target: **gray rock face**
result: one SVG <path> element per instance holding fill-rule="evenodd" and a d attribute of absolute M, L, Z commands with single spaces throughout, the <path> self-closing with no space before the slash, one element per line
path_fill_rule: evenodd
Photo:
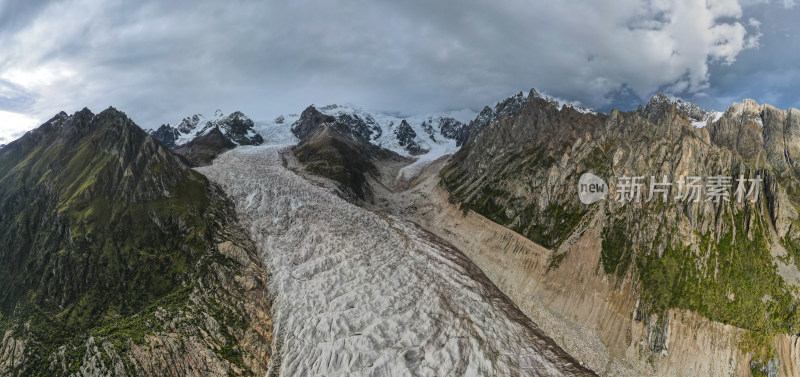
<path fill-rule="evenodd" d="M 402 120 L 399 126 L 395 129 L 394 133 L 400 145 L 404 148 L 412 155 L 417 155 L 422 154 L 428 152 L 422 148 L 416 141 L 417 134 L 416 133 L 407 122 L 406 120 Z"/>
<path fill-rule="evenodd" d="M 311 105 L 302 114 L 292 127 L 292 132 L 301 140 L 292 149 L 298 160 L 306 165 L 306 170 L 315 174 L 335 181 L 346 198 L 370 202 L 372 195 L 366 180 L 367 174 L 379 174 L 373 163 L 373 160 L 387 158 L 403 159 L 394 153 L 370 143 L 368 133 L 361 132 L 364 128 L 354 127 L 354 123 L 341 122 L 332 116 L 321 113 Z M 354 120 L 355 118 L 347 116 L 344 120 Z"/>
<path fill-rule="evenodd" d="M 338 124 L 348 129 L 363 141 L 368 141 L 379 138 L 382 133 L 382 129 L 370 115 L 363 118 L 357 114 L 340 113 L 337 119 Z"/>
<path fill-rule="evenodd" d="M 176 143 L 181 133 L 176 129 L 171 127 L 167 124 L 163 124 L 156 130 L 150 133 L 153 138 L 163 143 L 167 148 L 173 149 L 177 146 Z"/>
<path fill-rule="evenodd" d="M 205 118 L 200 114 L 195 114 L 185 118 L 179 123 L 174 128 L 182 134 L 190 134 L 200 128 Z"/>
<path fill-rule="evenodd" d="M 455 119 L 448 117 L 444 117 L 439 119 L 438 128 L 443 136 L 456 140 L 458 148 L 459 147 L 463 146 L 468 136 L 468 126 L 461 122 Z"/>
<path fill-rule="evenodd" d="M 769 105 L 760 105 L 752 100 L 746 100 L 741 103 L 736 103 L 727 110 L 719 121 L 715 122 L 709 130 L 712 140 L 716 143 L 736 151 L 746 159 L 753 160 L 760 157 L 765 159 L 770 165 L 781 170 L 797 167 L 800 156 L 800 113 L 797 109 L 781 110 Z"/>
<path fill-rule="evenodd" d="M 301 113 L 300 119 L 292 125 L 292 131 L 298 138 L 302 140 L 311 132 L 317 128 L 323 126 L 332 126 L 337 128 L 342 132 L 350 133 L 364 142 L 368 142 L 381 136 L 382 130 L 372 117 L 368 115 L 364 117 L 354 113 L 340 112 L 335 116 L 326 114 L 318 110 L 312 105 Z M 321 108 L 326 111 L 329 111 L 337 108 L 336 104 Z"/>
<path fill-rule="evenodd" d="M 203 115 L 197 114 L 183 119 L 174 127 L 167 124 L 163 124 L 157 129 L 150 132 L 151 136 L 160 141 L 169 148 L 173 149 L 180 145 L 184 144 L 193 138 L 199 130 L 198 128 L 202 127 L 201 123 L 204 119 Z"/>
<path fill-rule="evenodd" d="M 715 115 L 713 112 L 703 109 L 699 105 L 685 101 L 681 99 L 672 99 L 661 93 L 659 93 L 651 98 L 645 107 L 640 106 L 637 111 L 643 116 L 652 120 L 657 119 L 658 112 L 668 111 L 672 108 L 685 115 L 691 123 L 698 127 L 705 126 L 708 122 L 713 120 Z M 650 118 L 655 114 L 657 118 Z"/>

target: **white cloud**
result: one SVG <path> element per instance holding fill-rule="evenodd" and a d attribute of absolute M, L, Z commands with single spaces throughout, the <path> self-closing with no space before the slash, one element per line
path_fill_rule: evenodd
<path fill-rule="evenodd" d="M 39 119 L 33 118 L 22 114 L 4 111 L 0 111 L 0 144 L 5 144 L 23 135 L 27 131 L 38 125 L 40 123 Z"/>
<path fill-rule="evenodd" d="M 29 23 L 4 34 L 0 25 L 0 90 L 4 80 L 14 89 L 5 105 L 0 91 L 0 110 L 25 112 L 33 118 L 47 119 L 60 110 L 75 111 L 85 106 L 99 110 L 111 105 L 125 111 L 143 126 L 159 125 L 204 108 L 240 109 L 257 118 L 272 118 L 280 113 L 298 111 L 311 103 L 352 102 L 366 107 L 407 113 L 468 107 L 479 108 L 519 90 L 531 87 L 597 108 L 609 104 L 612 93 L 625 89 L 643 98 L 663 88 L 690 93 L 701 93 L 709 87 L 709 65 L 734 63 L 743 49 L 759 47 L 758 19 L 746 19 L 741 2 L 734 0 L 580 0 L 568 2 L 508 0 L 493 2 L 466 0 L 359 1 L 344 3 L 313 0 L 222 3 L 212 1 L 138 2 L 134 1 L 64 0 L 45 7 Z"/>

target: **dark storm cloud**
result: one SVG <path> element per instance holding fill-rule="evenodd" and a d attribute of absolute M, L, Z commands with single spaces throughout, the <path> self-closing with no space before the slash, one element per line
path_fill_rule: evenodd
<path fill-rule="evenodd" d="M 765 4 L 761 1 L 711 0 L 670 0 L 654 2 L 644 0 L 526 1 L 346 1 L 174 1 L 164 2 L 69 0 L 50 3 L 0 0 L 0 115 L 0 140 L 11 131 L 1 111 L 12 111 L 37 120 L 46 119 L 59 110 L 74 111 L 86 106 L 98 111 L 111 105 L 129 113 L 141 126 L 152 127 L 197 112 L 240 109 L 258 120 L 300 110 L 312 103 L 350 102 L 375 110 L 409 113 L 468 108 L 476 109 L 531 86 L 558 97 L 596 107 L 625 106 L 660 90 L 717 105 L 710 97 L 726 98 L 754 92 L 756 85 L 737 84 L 733 77 L 761 62 L 757 54 L 767 52 L 781 60 L 788 53 L 768 44 L 782 41 L 773 28 L 793 28 L 791 17 L 774 17 L 775 26 L 766 24 L 764 9 L 784 10 L 783 3 Z M 776 76 L 769 87 L 782 102 L 795 94 Z M 791 72 L 791 63 L 762 73 Z"/>

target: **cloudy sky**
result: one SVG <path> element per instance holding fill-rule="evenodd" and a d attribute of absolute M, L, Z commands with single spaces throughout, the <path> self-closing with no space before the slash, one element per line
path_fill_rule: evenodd
<path fill-rule="evenodd" d="M 800 106 L 800 43 L 797 0 L 575 0 L 559 2 L 540 0 L 428 0 L 382 1 L 368 0 L 202 1 L 0 0 L 0 144 L 15 138 L 61 111 L 74 112 L 86 106 L 97 112 L 114 105 L 145 128 L 176 121 L 189 114 L 241 110 L 255 119 L 270 119 L 282 113 L 298 112 L 310 104 L 352 103 L 371 110 L 408 114 L 466 109 L 476 110 L 532 86 L 547 94 L 603 110 L 613 107 L 631 109 L 657 92 L 666 92 L 720 110 L 745 97 L 784 108 Z"/>

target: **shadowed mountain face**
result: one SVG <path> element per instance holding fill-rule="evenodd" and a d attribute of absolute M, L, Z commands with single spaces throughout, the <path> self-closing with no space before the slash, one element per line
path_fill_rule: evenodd
<path fill-rule="evenodd" d="M 207 165 L 215 158 L 219 155 L 237 146 L 218 129 L 214 128 L 206 133 L 193 139 L 187 143 L 179 147 L 175 148 L 175 153 L 183 156 L 195 166 L 202 166 Z"/>
<path fill-rule="evenodd" d="M 122 113 L 110 108 L 96 115 L 85 109 L 72 115 L 61 113 L 0 151 L 0 313 L 4 330 L 12 327 L 14 336 L 24 344 L 25 353 L 10 362 L 26 373 L 61 374 L 65 370 L 45 362 L 60 346 L 81 344 L 89 334 L 111 338 L 122 329 L 106 327 L 152 313 L 154 303 L 168 300 L 183 310 L 195 285 L 204 280 L 210 292 L 220 288 L 219 302 L 235 301 L 215 277 L 208 280 L 208 271 L 227 258 L 220 253 L 217 245 L 227 240 L 241 246 L 242 255 L 246 256 L 247 240 L 235 226 L 235 220 L 223 195 L 200 174 L 188 168 L 178 157 L 148 135 Z M 134 357 L 117 350 L 122 367 L 136 374 L 148 374 L 148 370 L 135 367 Z M 135 334 L 157 333 L 161 320 L 149 320 L 147 324 L 137 325 Z M 83 354 L 79 352 L 76 359 L 62 360 L 66 369 L 80 366 Z M 131 341 L 131 334 L 118 338 L 121 344 Z M 220 314 L 227 311 L 226 305 L 219 304 Z M 0 370 L 10 361 L 0 359 Z M 172 316 L 165 313 L 162 321 Z M 114 367 L 107 361 L 105 368 Z"/>
<path fill-rule="evenodd" d="M 167 124 L 161 125 L 158 129 L 149 131 L 151 136 L 179 154 L 186 157 L 194 166 L 201 166 L 206 165 L 218 155 L 239 145 L 261 145 L 264 141 L 263 137 L 254 130 L 255 123 L 245 115 L 238 111 L 226 116 L 221 111 L 217 110 L 215 117 L 209 120 L 199 114 L 184 118 L 181 122 L 174 126 Z"/>
<path fill-rule="evenodd" d="M 310 172 L 333 180 L 338 183 L 343 193 L 352 198 L 370 201 L 372 196 L 366 179 L 366 174 L 379 174 L 372 162 L 376 159 L 404 159 L 399 155 L 370 143 L 368 137 L 355 131 L 350 124 L 341 122 L 332 116 L 323 114 L 313 107 L 308 107 L 301 115 L 299 119 L 292 127 L 292 131 L 301 142 L 292 148 L 299 161 L 306 165 L 306 169 Z"/>
<path fill-rule="evenodd" d="M 798 158 L 798 110 L 785 111 L 747 101 L 732 106 L 725 113 L 705 114 L 659 95 L 635 112 L 585 113 L 529 95 L 519 112 L 496 119 L 476 135 L 442 172 L 443 184 L 463 208 L 475 211 L 552 250 L 550 268 L 557 268 L 570 244 L 590 228 L 598 225 L 603 239 L 598 268 L 619 284 L 631 283 L 640 299 L 631 310 L 639 321 L 650 321 L 670 308 L 689 309 L 717 321 L 750 330 L 758 363 L 772 357 L 769 338 L 774 334 L 795 334 L 800 328 L 800 318 L 796 315 L 797 267 L 800 260 L 797 208 L 800 204 Z M 730 201 L 674 200 L 682 176 L 708 177 L 730 175 Z M 611 186 L 605 201 L 588 205 L 579 202 L 578 179 L 587 171 L 606 179 Z M 616 194 L 622 191 L 618 177 L 644 176 L 640 202 L 615 200 Z M 764 180 L 756 190 L 759 200 L 738 202 L 734 197 L 739 177 Z M 650 175 L 675 183 L 666 201 L 659 195 L 648 203 Z M 657 333 L 669 327 L 647 323 Z M 658 353 L 665 345 L 654 342 L 651 348 Z M 655 334 L 652 339 L 663 339 L 663 334 Z"/>

